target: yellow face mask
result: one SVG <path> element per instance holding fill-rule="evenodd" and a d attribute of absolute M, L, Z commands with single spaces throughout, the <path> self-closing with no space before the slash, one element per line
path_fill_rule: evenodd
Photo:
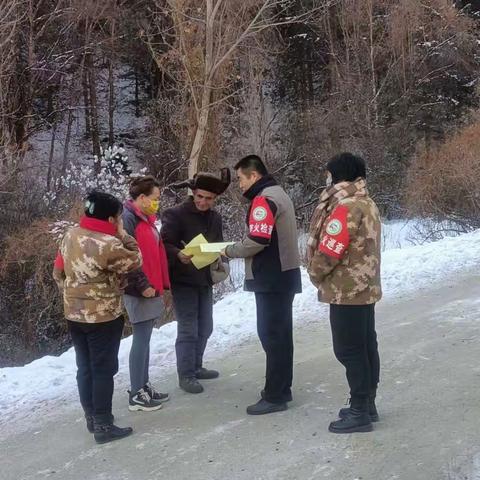
<path fill-rule="evenodd" d="M 145 207 L 144 208 L 144 213 L 148 215 L 153 215 L 157 213 L 159 209 L 160 204 L 159 200 L 150 200 L 150 204 Z"/>

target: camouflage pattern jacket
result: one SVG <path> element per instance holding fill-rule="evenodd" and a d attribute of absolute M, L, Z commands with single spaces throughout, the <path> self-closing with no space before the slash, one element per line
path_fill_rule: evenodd
<path fill-rule="evenodd" d="M 65 317 L 72 321 L 87 323 L 99 323 L 114 320 L 123 314 L 122 297 L 126 274 L 142 266 L 142 258 L 135 239 L 128 234 L 120 239 L 116 237 L 116 227 L 108 222 L 91 218 L 83 217 L 79 227 L 75 227 L 68 231 L 62 241 L 59 253 L 56 259 L 53 274 L 56 283 L 63 292 Z"/>
<path fill-rule="evenodd" d="M 380 274 L 381 248 L 381 225 L 379 212 L 376 205 L 369 196 L 363 197 L 350 197 L 341 200 L 324 223 L 320 234 L 318 246 L 308 266 L 308 271 L 311 281 L 318 289 L 318 297 L 321 302 L 332 304 L 349 305 L 366 305 L 378 302 L 382 297 Z"/>

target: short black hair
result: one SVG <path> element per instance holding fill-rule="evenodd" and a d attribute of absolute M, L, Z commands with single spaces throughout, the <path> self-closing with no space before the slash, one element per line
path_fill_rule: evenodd
<path fill-rule="evenodd" d="M 85 214 L 87 217 L 94 218 L 101 220 L 108 220 L 109 217 L 115 217 L 121 214 L 123 210 L 122 202 L 112 195 L 98 190 L 93 190 L 87 194 L 85 205 Z"/>
<path fill-rule="evenodd" d="M 343 181 L 353 181 L 360 177 L 362 178 L 366 178 L 366 166 L 365 161 L 361 157 L 348 152 L 344 152 L 335 156 L 328 161 L 326 168 L 332 175 L 332 180 L 334 184 Z"/>
<path fill-rule="evenodd" d="M 254 170 L 261 175 L 264 176 L 268 174 L 268 171 L 265 165 L 259 156 L 251 154 L 245 157 L 238 161 L 234 167 L 235 171 L 240 169 L 246 173 L 251 174 Z"/>

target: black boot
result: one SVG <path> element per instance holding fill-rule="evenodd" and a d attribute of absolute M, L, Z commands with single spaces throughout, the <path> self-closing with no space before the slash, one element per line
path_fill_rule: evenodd
<path fill-rule="evenodd" d="M 373 430 L 373 428 L 368 410 L 368 399 L 355 399 L 357 400 L 352 399 L 352 402 L 347 414 L 344 418 L 330 423 L 329 427 L 329 431 L 333 433 L 346 433 L 365 432 L 369 432 Z"/>
<path fill-rule="evenodd" d="M 110 414 L 105 414 L 103 415 L 95 415 L 93 419 L 94 419 L 94 438 L 97 443 L 102 444 L 123 438 L 130 435 L 133 431 L 131 427 L 121 428 L 113 424 L 113 416 Z"/>
<path fill-rule="evenodd" d="M 379 417 L 375 402 L 376 396 L 376 392 L 377 391 L 373 392 L 369 395 L 368 404 L 368 409 L 370 417 L 372 422 L 377 422 L 379 421 Z"/>
<path fill-rule="evenodd" d="M 376 394 L 376 392 L 370 395 L 368 399 L 368 411 L 370 416 L 371 422 L 377 422 L 379 421 L 379 417 L 375 402 Z M 338 415 L 340 419 L 346 418 L 349 412 L 350 408 L 351 407 L 345 407 L 347 408 L 343 408 L 339 411 Z M 349 398 L 349 402 L 350 404 L 350 400 Z"/>
<path fill-rule="evenodd" d="M 179 385 L 181 389 L 188 393 L 195 394 L 201 393 L 204 391 L 203 387 L 198 380 L 194 377 L 180 377 L 179 380 Z"/>
<path fill-rule="evenodd" d="M 85 413 L 86 424 L 87 428 L 88 431 L 93 434 L 94 432 L 94 422 L 93 415 Z"/>
<path fill-rule="evenodd" d="M 215 370 L 207 369 L 203 367 L 199 367 L 195 372 L 195 375 L 196 379 L 203 380 L 214 379 L 219 377 L 219 372 Z"/>
<path fill-rule="evenodd" d="M 272 413 L 287 410 L 288 407 L 286 402 L 282 403 L 272 403 L 262 399 L 255 404 L 248 406 L 246 410 L 247 414 L 252 415 L 260 415 Z"/>

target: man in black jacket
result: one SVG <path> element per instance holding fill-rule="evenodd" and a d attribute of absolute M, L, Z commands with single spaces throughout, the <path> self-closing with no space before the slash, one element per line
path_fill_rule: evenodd
<path fill-rule="evenodd" d="M 295 214 L 292 201 L 267 170 L 261 159 L 255 155 L 250 155 L 239 161 L 235 166 L 240 188 L 245 196 L 250 202 L 247 218 L 249 233 L 244 240 L 227 247 L 225 254 L 231 258 L 245 258 L 245 290 L 255 292 L 258 334 L 266 355 L 266 382 L 259 401 L 247 408 L 247 414 L 259 415 L 287 409 L 287 402 L 292 400 L 293 354 L 292 321 L 292 305 L 295 294 L 301 292 L 300 259 L 299 255 Z"/>
<path fill-rule="evenodd" d="M 215 378 L 219 376 L 219 372 L 203 368 L 203 355 L 209 338 L 213 329 L 213 307 L 212 280 L 209 266 L 197 270 L 190 257 L 182 253 L 183 247 L 198 235 L 202 233 L 208 242 L 222 242 L 223 238 L 221 217 L 213 208 L 217 196 L 223 193 L 230 183 L 230 173 L 228 169 L 222 169 L 220 178 L 208 173 L 198 173 L 193 179 L 173 186 L 175 188 L 189 187 L 193 194 L 185 202 L 163 212 L 161 235 L 167 251 L 174 308 L 178 326 L 176 344 L 177 368 L 179 379 L 179 386 L 188 393 L 202 393 L 203 387 L 198 380 Z"/>

